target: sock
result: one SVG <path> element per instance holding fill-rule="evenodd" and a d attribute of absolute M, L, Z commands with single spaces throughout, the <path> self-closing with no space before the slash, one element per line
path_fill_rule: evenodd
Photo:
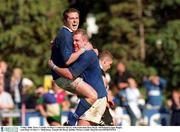
<path fill-rule="evenodd" d="M 69 116 L 68 119 L 70 125 L 75 126 L 76 123 L 80 116 L 81 116 L 91 107 L 91 103 L 90 105 L 85 99 L 81 98 L 79 103 L 74 113 Z"/>

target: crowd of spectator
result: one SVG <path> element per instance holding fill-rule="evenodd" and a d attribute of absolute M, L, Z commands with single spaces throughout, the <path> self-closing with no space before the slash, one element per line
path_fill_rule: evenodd
<path fill-rule="evenodd" d="M 163 91 L 166 86 L 166 80 L 156 75 L 152 75 L 148 77 L 144 77 L 143 82 L 143 84 L 144 90 L 146 94 L 142 96 L 142 95 L 135 79 L 132 75 L 126 68 L 125 64 L 124 64 L 120 62 L 120 63 L 117 64 L 117 72 L 115 77 L 115 81 L 116 91 L 114 100 L 117 105 L 118 106 L 126 109 L 131 119 L 131 124 L 132 126 L 137 125 L 138 121 L 144 124 L 143 119 L 144 109 L 147 108 L 160 109 L 162 108 L 163 96 Z"/>
<path fill-rule="evenodd" d="M 180 125 L 180 93 L 178 89 L 174 89 L 171 94 L 171 98 L 168 99 L 167 102 L 164 102 L 164 91 L 167 85 L 167 81 L 163 78 L 156 75 L 152 75 L 143 78 L 141 83 L 144 86 L 139 87 L 135 77 L 128 71 L 125 64 L 119 61 L 116 68 L 116 73 L 113 81 L 107 72 L 109 88 L 108 93 L 109 98 L 113 98 L 114 103 L 114 107 L 110 111 L 113 117 L 114 123 L 116 125 L 123 125 L 122 120 L 123 110 L 126 111 L 130 118 L 130 125 L 134 126 L 137 125 L 148 125 L 144 120 L 144 109 L 157 109 L 160 111 L 166 107 L 166 103 L 171 116 L 171 120 L 170 125 Z M 33 81 L 29 79 L 24 77 L 23 72 L 21 68 L 14 68 L 11 73 L 6 62 L 1 60 L 0 63 L 0 112 L 10 110 L 17 109 L 21 110 L 23 104 L 28 109 L 33 109 L 40 112 L 41 115 L 46 118 L 48 124 L 54 126 L 61 125 L 61 111 L 73 111 L 78 103 L 78 99 L 77 96 L 65 91 L 59 87 L 52 81 L 52 87 L 47 92 L 43 86 L 44 85 L 37 86 L 31 95 L 28 91 L 33 87 L 35 87 Z M 1 119 L 0 117 L 1 123 L 6 122 L 2 125 L 6 125 L 7 119 Z M 142 93 L 142 88 L 145 92 Z"/>

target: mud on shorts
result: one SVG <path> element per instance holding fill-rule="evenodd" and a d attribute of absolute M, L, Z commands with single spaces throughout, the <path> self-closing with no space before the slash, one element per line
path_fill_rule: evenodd
<path fill-rule="evenodd" d="M 83 81 L 83 79 L 79 77 L 74 80 L 70 80 L 66 78 L 62 77 L 59 78 L 55 80 L 55 81 L 58 86 L 63 89 L 67 91 L 72 92 L 76 91 L 77 86 L 80 82 L 81 84 L 81 81 Z"/>
<path fill-rule="evenodd" d="M 107 97 L 103 97 L 98 99 L 95 101 L 95 102 L 91 107 L 91 108 L 86 111 L 79 119 L 80 119 L 92 122 L 98 124 L 99 124 L 104 113 L 106 108 L 107 102 Z"/>

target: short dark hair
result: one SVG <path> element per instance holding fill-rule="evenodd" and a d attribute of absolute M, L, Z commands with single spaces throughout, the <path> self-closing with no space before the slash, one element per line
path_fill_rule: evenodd
<path fill-rule="evenodd" d="M 89 39 L 87 34 L 86 30 L 82 29 L 78 29 L 72 33 L 74 34 L 72 35 L 81 34 L 83 36 L 84 36 L 88 39 Z"/>
<path fill-rule="evenodd" d="M 66 20 L 67 22 L 68 14 L 72 12 L 77 12 L 80 16 L 80 13 L 77 9 L 73 8 L 70 8 L 66 9 L 63 13 L 63 21 L 65 24 Z"/>

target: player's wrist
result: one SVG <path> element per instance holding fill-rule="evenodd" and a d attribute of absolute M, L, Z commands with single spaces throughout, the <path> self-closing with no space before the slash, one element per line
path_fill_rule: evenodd
<path fill-rule="evenodd" d="M 51 67 L 52 69 L 53 70 L 54 70 L 58 67 L 54 64 L 53 63 Z"/>

